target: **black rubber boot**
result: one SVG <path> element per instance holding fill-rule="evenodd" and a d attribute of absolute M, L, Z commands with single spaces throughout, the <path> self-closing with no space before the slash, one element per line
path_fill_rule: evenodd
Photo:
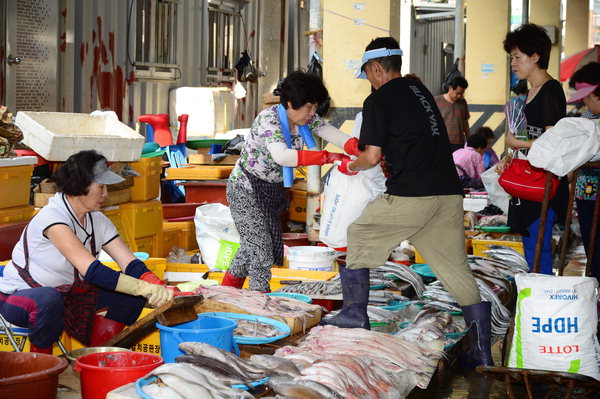
<path fill-rule="evenodd" d="M 470 350 L 461 356 L 460 363 L 463 367 L 473 368 L 479 365 L 493 366 L 493 361 L 491 353 L 491 302 L 482 302 L 480 303 L 462 307 L 462 311 L 468 330 Z"/>
<path fill-rule="evenodd" d="M 347 269 L 345 266 L 345 257 L 338 259 L 339 270 L 342 284 L 343 302 L 343 308 L 337 315 L 323 319 L 319 325 L 333 325 L 343 328 L 362 328 L 370 330 L 370 325 L 367 311 L 370 283 L 369 277 L 370 273 L 368 268 L 358 269 Z"/>

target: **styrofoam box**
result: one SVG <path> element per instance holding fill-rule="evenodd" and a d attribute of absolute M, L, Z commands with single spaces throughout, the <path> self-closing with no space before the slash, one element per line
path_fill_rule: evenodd
<path fill-rule="evenodd" d="M 0 159 L 0 167 L 9 166 L 14 166 L 33 165 L 37 164 L 38 160 L 38 158 L 34 156 L 19 156 L 21 157 L 1 158 Z"/>
<path fill-rule="evenodd" d="M 211 137 L 216 133 L 222 133 L 233 129 L 235 115 L 233 94 L 230 90 L 225 88 L 205 87 L 181 87 L 170 90 L 169 99 L 169 108 L 170 122 L 171 126 L 178 126 L 177 117 L 182 114 L 189 114 L 187 128 L 188 141 L 196 138 Z"/>
<path fill-rule="evenodd" d="M 33 112 L 19 111 L 16 117 L 15 123 L 22 131 L 24 135 L 23 142 L 41 156 L 50 161 L 66 161 L 69 156 L 82 150 L 89 150 L 94 149 L 103 155 L 111 162 L 127 162 L 136 161 L 140 159 L 145 139 L 133 129 L 113 118 L 105 116 L 94 116 L 87 114 L 52 112 Z"/>

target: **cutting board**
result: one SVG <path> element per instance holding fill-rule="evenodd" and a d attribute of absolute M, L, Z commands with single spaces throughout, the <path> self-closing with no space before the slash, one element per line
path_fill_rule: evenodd
<path fill-rule="evenodd" d="M 166 180 L 215 180 L 228 178 L 234 167 L 233 165 L 192 165 L 194 166 L 189 166 L 177 168 L 170 168 L 166 170 Z"/>
<path fill-rule="evenodd" d="M 214 312 L 226 312 L 233 313 L 252 314 L 234 305 L 227 303 L 209 299 L 204 299 L 203 301 L 194 306 L 197 313 Z M 297 334 L 303 332 L 303 325 L 302 320 L 298 318 L 278 316 L 267 316 L 285 323 L 291 328 L 291 335 Z M 320 322 L 322 315 L 322 311 L 320 307 L 315 309 L 311 316 L 306 318 L 305 332 Z"/>
<path fill-rule="evenodd" d="M 178 319 L 182 322 L 189 321 L 187 317 L 193 309 L 193 314 L 197 314 L 193 308 L 203 301 L 203 295 L 194 295 L 192 296 L 182 296 L 176 297 L 153 311 L 116 335 L 103 344 L 103 346 L 113 346 L 125 348 L 129 348 L 156 329 L 155 323 L 158 321 L 162 324 L 168 324 L 173 325 Z"/>

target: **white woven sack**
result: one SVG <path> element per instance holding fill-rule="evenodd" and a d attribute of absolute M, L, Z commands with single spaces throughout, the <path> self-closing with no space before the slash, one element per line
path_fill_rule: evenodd
<path fill-rule="evenodd" d="M 212 269 L 217 268 L 223 270 L 227 270 L 239 246 L 240 241 L 240 237 L 231 215 L 229 207 L 219 203 L 213 203 L 200 206 L 196 209 L 194 221 L 196 229 L 196 237 L 203 261 L 208 266 Z"/>
<path fill-rule="evenodd" d="M 600 126 L 590 119 L 575 117 L 577 118 L 564 118 L 559 121 L 536 140 L 529 151 L 527 158 L 532 165 L 549 171 L 561 177 L 576 169 L 593 158 L 600 148 Z"/>
<path fill-rule="evenodd" d="M 381 167 L 377 164 L 376 166 L 352 176 L 345 175 L 338 170 L 337 166 L 333 167 L 325 184 L 324 191 L 324 201 L 322 206 L 321 215 L 319 239 L 328 246 L 332 248 L 342 248 L 347 246 L 347 227 L 361 215 L 367 204 L 385 191 L 385 179 Z"/>
<path fill-rule="evenodd" d="M 596 336 L 597 324 L 597 314 L 596 299 L 598 283 L 595 278 L 587 277 L 565 276 L 558 277 L 539 274 L 516 274 L 515 279 L 518 293 L 513 337 L 509 355 L 508 366 L 517 368 L 547 370 L 563 372 L 570 372 L 589 376 L 600 380 L 600 347 Z"/>

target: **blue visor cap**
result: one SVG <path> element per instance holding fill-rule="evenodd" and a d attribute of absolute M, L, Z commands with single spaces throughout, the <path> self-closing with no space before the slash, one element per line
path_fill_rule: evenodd
<path fill-rule="evenodd" d="M 381 48 L 379 49 L 375 49 L 364 52 L 361 63 L 360 69 L 358 73 L 356 74 L 355 78 L 360 79 L 368 79 L 364 70 L 364 67 L 367 62 L 372 59 L 391 56 L 396 55 L 402 56 L 403 54 L 402 49 L 393 49 Z"/>

